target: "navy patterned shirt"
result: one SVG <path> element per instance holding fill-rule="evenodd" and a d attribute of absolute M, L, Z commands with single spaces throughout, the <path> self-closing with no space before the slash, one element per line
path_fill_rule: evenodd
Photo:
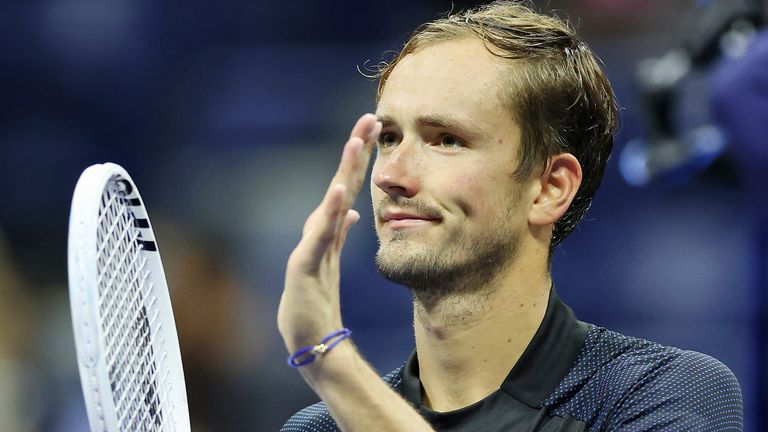
<path fill-rule="evenodd" d="M 558 298 L 553 288 L 543 322 L 523 354 L 503 382 L 498 390 L 475 404 L 455 411 L 439 413 L 423 406 L 417 354 L 413 353 L 404 366 L 385 376 L 384 380 L 407 400 L 438 431 L 676 431 L 743 431 L 742 399 L 738 382 L 730 370 L 716 359 L 697 352 L 683 350 L 628 336 L 578 321 L 571 310 Z M 340 430 L 321 401 L 293 415 L 282 428 L 282 432 L 334 432 Z"/>

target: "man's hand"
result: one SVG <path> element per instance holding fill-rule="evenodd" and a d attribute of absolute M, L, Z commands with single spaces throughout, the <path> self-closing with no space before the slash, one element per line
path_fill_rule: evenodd
<path fill-rule="evenodd" d="M 345 145 L 339 167 L 322 201 L 305 223 L 301 240 L 289 258 L 286 270 L 285 285 L 278 312 L 278 326 L 287 348 L 291 353 L 304 346 L 317 344 L 325 335 L 342 328 L 339 297 L 340 255 L 348 230 L 361 216 L 350 208 L 363 183 L 372 148 L 378 137 L 382 126 L 371 113 L 360 118 L 352 130 L 350 138 Z M 344 341 L 312 363 L 299 368 L 301 375 L 326 404 L 341 431 L 365 431 L 378 430 L 410 432 L 433 431 L 429 425 L 408 402 L 388 386 L 358 353 L 350 341 Z"/>
<path fill-rule="evenodd" d="M 285 278 L 285 285 L 278 311 L 278 327 L 288 350 L 292 353 L 302 346 L 316 344 L 323 337 L 331 332 L 342 328 L 339 297 L 340 255 L 348 230 L 360 217 L 358 212 L 350 209 L 363 183 L 372 149 L 381 130 L 381 125 L 372 114 L 365 114 L 357 121 L 344 148 L 339 166 L 321 203 L 308 218 L 304 226 L 301 240 L 288 259 Z"/>

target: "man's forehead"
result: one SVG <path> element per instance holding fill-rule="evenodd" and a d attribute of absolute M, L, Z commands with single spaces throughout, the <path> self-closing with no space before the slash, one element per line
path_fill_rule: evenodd
<path fill-rule="evenodd" d="M 475 87 L 497 82 L 501 71 L 501 62 L 499 58 L 490 53 L 480 39 L 472 37 L 431 43 L 403 57 L 393 70 L 387 82 L 405 78 L 439 81 L 448 84 L 459 84 L 463 87 Z"/>
<path fill-rule="evenodd" d="M 502 67 L 498 58 L 489 53 L 482 41 L 476 38 L 469 37 L 461 39 L 432 43 L 402 58 L 392 71 L 385 84 L 379 102 L 378 110 L 386 113 L 399 110 L 405 106 L 420 110 L 434 110 L 439 106 L 443 108 L 437 111 L 454 112 L 458 117 L 463 110 L 480 111 L 499 109 L 502 104 L 500 96 Z"/>

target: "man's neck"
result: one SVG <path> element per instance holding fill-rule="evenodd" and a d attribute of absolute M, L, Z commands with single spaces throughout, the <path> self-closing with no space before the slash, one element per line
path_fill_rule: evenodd
<path fill-rule="evenodd" d="M 519 359 L 533 337 L 543 319 L 547 306 L 551 281 L 547 274 L 540 277 L 524 280 L 499 279 L 484 289 L 477 290 L 471 294 L 455 295 L 441 299 L 428 307 L 416 301 L 414 305 L 415 334 L 419 363 L 419 370 L 425 405 L 438 412 L 447 412 L 473 404 L 497 390 L 511 369 Z"/>

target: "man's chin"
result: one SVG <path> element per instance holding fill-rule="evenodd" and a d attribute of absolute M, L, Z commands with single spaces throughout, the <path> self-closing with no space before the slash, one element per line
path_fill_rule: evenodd
<path fill-rule="evenodd" d="M 411 243 L 417 241 L 422 237 L 419 232 L 412 230 L 385 230 L 384 232 L 380 233 L 378 237 L 381 245 L 388 246 L 398 246 L 408 244 L 408 247 L 411 247 Z"/>
<path fill-rule="evenodd" d="M 426 261 L 428 256 L 432 256 L 425 243 L 417 239 L 401 238 L 394 238 L 387 241 L 381 242 L 376 255 L 377 262 L 381 261 L 389 266 L 396 267 L 400 267 L 406 264 L 422 261 Z"/>
<path fill-rule="evenodd" d="M 411 287 L 414 283 L 418 284 L 428 281 L 435 281 L 444 271 L 445 263 L 439 261 L 433 252 L 418 242 L 405 241 L 386 244 L 380 247 L 376 257 L 376 263 L 379 273 L 390 281 Z"/>

